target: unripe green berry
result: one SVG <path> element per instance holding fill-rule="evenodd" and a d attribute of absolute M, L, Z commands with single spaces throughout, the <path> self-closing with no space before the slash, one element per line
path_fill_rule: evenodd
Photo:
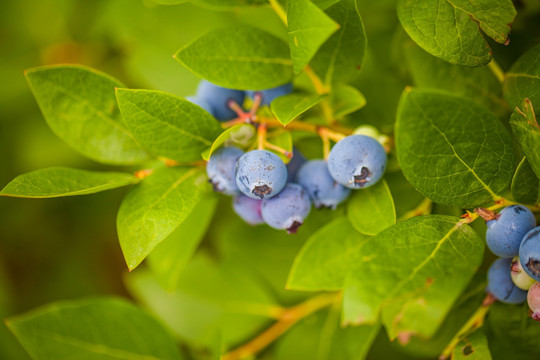
<path fill-rule="evenodd" d="M 514 284 L 519 288 L 523 290 L 529 290 L 536 281 L 529 276 L 523 269 L 519 260 L 519 256 L 515 256 L 512 261 L 511 270 L 511 277 Z"/>

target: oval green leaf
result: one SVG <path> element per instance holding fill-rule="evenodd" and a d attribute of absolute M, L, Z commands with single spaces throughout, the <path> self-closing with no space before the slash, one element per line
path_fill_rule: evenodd
<path fill-rule="evenodd" d="M 510 124 L 513 132 L 526 156 L 529 163 L 532 169 L 538 178 L 540 178 L 540 126 L 538 123 L 533 107 L 533 105 L 529 99 L 525 99 L 521 109 L 517 107 L 514 110 L 510 118 Z"/>
<path fill-rule="evenodd" d="M 199 76 L 211 82 L 224 87 L 242 90 L 262 90 L 278 86 L 291 81 L 293 74 L 288 45 L 280 39 L 256 28 L 244 26 L 237 26 L 233 28 L 215 29 L 204 34 L 177 52 L 174 57 L 187 68 Z"/>
<path fill-rule="evenodd" d="M 524 54 L 516 61 L 505 75 L 505 80 L 503 86 L 503 91 L 505 98 L 512 107 L 521 106 L 524 98 L 528 98 L 535 105 L 540 103 L 540 44 L 533 47 Z"/>
<path fill-rule="evenodd" d="M 356 111 L 360 109 L 366 105 L 366 99 L 360 91 L 354 87 L 343 83 L 335 83 L 332 89 L 331 98 L 331 103 L 333 110 L 334 118 L 339 119 Z"/>
<path fill-rule="evenodd" d="M 511 185 L 512 195 L 516 201 L 526 204 L 536 204 L 540 198 L 540 183 L 538 178 L 533 171 L 526 157 L 523 157 L 514 174 Z"/>
<path fill-rule="evenodd" d="M 404 92 L 399 104 L 395 132 L 398 159 L 404 174 L 414 187 L 425 196 L 437 203 L 466 207 L 471 207 L 485 203 L 506 189 L 511 180 L 513 165 L 513 153 L 510 135 L 496 116 L 478 104 L 465 98 L 442 92 L 407 88 Z"/>
<path fill-rule="evenodd" d="M 285 126 L 302 114 L 320 102 L 326 95 L 316 95 L 294 94 L 290 94 L 288 95 L 280 96 L 271 102 L 271 111 L 280 122 Z"/>

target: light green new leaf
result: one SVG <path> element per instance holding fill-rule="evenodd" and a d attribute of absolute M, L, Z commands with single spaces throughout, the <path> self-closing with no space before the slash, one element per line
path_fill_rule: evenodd
<path fill-rule="evenodd" d="M 236 8 L 240 7 L 249 6 L 262 5 L 267 4 L 267 0 L 188 0 L 192 3 L 199 6 L 213 10 L 225 10 L 230 11 Z"/>
<path fill-rule="evenodd" d="M 350 82 L 356 78 L 362 68 L 364 57 L 366 50 L 367 40 L 363 23 L 359 13 L 357 9 L 355 0 L 342 0 L 331 6 L 325 11 L 327 15 L 340 25 L 340 29 L 331 36 L 320 48 L 312 60 L 310 64 L 314 71 L 323 81 L 326 85 L 330 85 L 334 81 Z"/>
<path fill-rule="evenodd" d="M 130 274 L 126 277 L 128 289 L 137 299 L 148 307 L 178 336 L 184 341 L 195 346 L 214 346 L 216 335 L 221 334 L 223 343 L 227 346 L 235 345 L 265 328 L 281 310 L 270 291 L 257 274 L 238 268 L 233 264 L 217 263 L 202 254 L 197 256 L 187 265 L 179 279 L 176 292 L 168 292 L 163 289 L 151 274 L 143 269 Z"/>
<path fill-rule="evenodd" d="M 347 217 L 355 229 L 363 234 L 374 236 L 391 225 L 395 224 L 396 220 L 396 215 L 393 198 L 389 188 L 386 182 L 383 180 L 375 185 L 365 189 L 354 191 L 351 198 L 347 204 Z"/>
<path fill-rule="evenodd" d="M 202 151 L 210 146 L 221 131 L 219 124 L 213 117 L 200 107 L 184 99 L 160 91 L 142 90 L 117 89 L 116 93 L 120 110 L 127 125 L 136 139 L 154 154 L 182 162 L 199 161 Z"/>
<path fill-rule="evenodd" d="M 399 19 L 403 27 L 412 39 L 421 47 L 429 53 L 451 63 L 469 66 L 478 66 L 487 64 L 493 58 L 488 43 L 481 33 L 480 28 L 488 36 L 500 43 L 506 43 L 510 29 L 510 25 L 514 19 L 516 12 L 511 0 L 480 0 L 476 1 L 460 0 L 399 0 L 397 8 Z"/>
<path fill-rule="evenodd" d="M 199 202 L 189 215 L 170 235 L 154 248 L 148 257 L 148 265 L 164 289 L 168 291 L 174 291 L 178 285 L 178 281 L 184 268 L 196 250 L 210 223 L 218 200 L 217 196 L 210 196 Z"/>
<path fill-rule="evenodd" d="M 47 305 L 20 316 L 7 319 L 8 326 L 29 354 L 36 360 L 79 359 L 98 360 L 178 360 L 182 358 L 174 340 L 158 321 L 141 309 L 124 300 L 117 298 L 96 298 L 59 302 Z"/>
<path fill-rule="evenodd" d="M 513 132 L 526 156 L 529 163 L 532 169 L 538 178 L 540 178 L 540 125 L 539 125 L 533 108 L 533 104 L 527 98 L 523 103 L 522 109 L 516 107 L 513 112 L 510 118 L 510 124 Z"/>
<path fill-rule="evenodd" d="M 395 130 L 397 156 L 403 172 L 412 185 L 426 197 L 438 203 L 466 207 L 471 207 L 485 203 L 505 190 L 511 181 L 513 165 L 513 153 L 510 135 L 496 116 L 481 106 L 468 99 L 442 92 L 409 88 L 404 91 L 399 105 Z"/>
<path fill-rule="evenodd" d="M 318 7 L 309 0 L 296 0 L 288 2 L 287 16 L 289 45 L 295 74 L 299 74 L 302 70 L 309 62 L 323 43 L 339 28 L 338 24 L 330 18 Z"/>
<path fill-rule="evenodd" d="M 291 81 L 293 74 L 288 45 L 280 39 L 256 28 L 244 26 L 235 26 L 237 27 L 211 30 L 184 47 L 175 54 L 175 58 L 186 67 L 199 76 L 211 82 L 224 87 L 242 90 L 262 90 L 279 86 Z"/>
<path fill-rule="evenodd" d="M 117 218 L 117 228 L 120 244 L 129 269 L 135 269 L 153 249 L 157 245 L 174 231 L 188 216 L 199 201 L 203 193 L 209 190 L 204 170 L 197 168 L 176 167 L 156 169 L 153 174 L 144 180 L 140 185 L 136 187 L 124 198 L 119 210 Z"/>
<path fill-rule="evenodd" d="M 316 95 L 294 94 L 289 94 L 276 98 L 271 104 L 271 111 L 281 123 L 285 126 L 295 119 L 300 115 L 320 102 L 326 95 Z"/>
<path fill-rule="evenodd" d="M 227 145 L 238 146 L 243 148 L 250 144 L 254 137 L 256 133 L 255 127 L 250 124 L 237 124 L 227 129 L 219 135 L 213 143 L 211 147 L 205 150 L 201 155 L 204 160 L 208 161 L 213 152 L 217 150 L 223 144 Z"/>
<path fill-rule="evenodd" d="M 485 245 L 472 228 L 453 217 L 441 215 L 428 215 L 415 217 L 396 224 L 380 233 L 365 245 L 362 250 L 362 258 L 345 282 L 344 303 L 344 322 L 349 323 L 374 323 L 380 316 L 391 339 L 395 338 L 400 334 L 416 335 L 429 338 L 435 333 L 455 301 L 471 279 L 481 262 Z"/>
<path fill-rule="evenodd" d="M 516 170 L 512 180 L 511 187 L 512 195 L 516 201 L 526 204 L 536 204 L 540 198 L 540 183 L 538 178 L 533 171 L 526 157 L 523 158 Z"/>
<path fill-rule="evenodd" d="M 324 290 L 341 290 L 346 275 L 361 261 L 361 249 L 371 238 L 357 232 L 345 217 L 340 217 L 321 228 L 311 236 L 296 257 L 287 282 L 287 288 L 301 290 L 319 291 Z"/>
<path fill-rule="evenodd" d="M 158 4 L 163 5 L 176 5 L 185 3 L 189 1 L 190 0 L 152 0 Z"/>
<path fill-rule="evenodd" d="M 337 120 L 360 109 L 366 105 L 366 99 L 360 91 L 354 87 L 343 83 L 336 83 L 332 88 L 331 99 L 331 103 L 333 111 L 334 116 Z"/>
<path fill-rule="evenodd" d="M 31 198 L 49 198 L 65 196 L 82 195 L 95 193 L 125 186 L 139 182 L 140 180 L 132 174 L 128 173 L 112 172 L 100 172 L 83 170 L 61 167 L 52 167 L 38 170 L 18 176 L 8 184 L 0 192 L 0 196 L 5 196 Z"/>
<path fill-rule="evenodd" d="M 134 139 L 123 123 L 122 118 L 118 110 L 114 93 L 114 88 L 124 86 L 116 80 L 103 73 L 87 67 L 70 65 L 48 66 L 27 70 L 25 74 L 33 93 L 48 124 L 54 133 L 74 149 L 84 155 L 96 161 L 109 164 L 134 164 L 147 159 L 148 155 Z"/>
<path fill-rule="evenodd" d="M 536 107 L 540 102 L 540 45 L 536 45 L 519 58 L 505 75 L 505 80 L 503 86 L 503 91 L 505 98 L 512 107 L 521 106 L 524 98 L 528 98 Z"/>
<path fill-rule="evenodd" d="M 458 343 L 454 349 L 452 359 L 455 360 L 490 360 L 492 359 L 485 334 L 482 327 L 472 333 L 463 337 Z"/>

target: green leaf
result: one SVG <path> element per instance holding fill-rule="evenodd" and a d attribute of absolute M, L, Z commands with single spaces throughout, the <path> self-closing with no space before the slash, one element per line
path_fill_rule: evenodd
<path fill-rule="evenodd" d="M 491 50 L 480 29 L 488 36 L 500 43 L 505 43 L 516 13 L 511 0 L 482 0 L 478 1 L 458 0 L 399 0 L 397 8 L 399 19 L 403 27 L 412 39 L 427 52 L 453 64 L 457 64 L 469 66 L 478 66 L 487 64 L 492 58 Z"/>
<path fill-rule="evenodd" d="M 267 141 L 274 145 L 275 145 L 285 150 L 290 153 L 294 152 L 293 151 L 293 141 L 292 137 L 291 132 L 278 130 L 267 137 Z M 289 163 L 291 159 L 287 157 L 284 153 L 272 149 L 268 149 L 269 151 L 273 152 L 280 157 L 285 164 Z"/>
<path fill-rule="evenodd" d="M 0 192 L 0 196 L 5 196 L 31 198 L 49 198 L 65 196 L 82 195 L 95 193 L 107 190 L 125 186 L 139 182 L 140 180 L 132 174 L 128 173 L 112 172 L 99 172 L 82 170 L 63 167 L 52 167 L 34 171 L 18 176 L 3 188 Z"/>
<path fill-rule="evenodd" d="M 355 0 L 342 0 L 327 9 L 325 13 L 340 25 L 340 29 L 336 32 L 322 45 L 317 53 L 313 58 L 310 64 L 315 72 L 326 85 L 330 85 L 333 81 L 339 81 L 350 82 L 356 78 L 362 66 L 366 49 L 367 40 L 363 23 L 359 13 L 357 9 Z"/>
<path fill-rule="evenodd" d="M 163 5 L 176 5 L 185 3 L 189 1 L 190 0 L 152 0 L 158 4 Z"/>
<path fill-rule="evenodd" d="M 457 65 L 453 65 L 429 54 L 409 40 L 404 44 L 404 51 L 405 59 L 415 85 L 419 87 L 438 89 L 448 91 L 466 97 L 483 105 L 500 115 L 506 116 L 509 109 L 507 104 L 502 97 L 502 92 L 500 83 L 491 70 L 487 66 L 477 67 L 469 67 Z"/>
<path fill-rule="evenodd" d="M 239 7 L 259 5 L 267 4 L 267 0 L 188 0 L 192 3 L 199 6 L 213 10 L 225 10 L 229 11 Z"/>
<path fill-rule="evenodd" d="M 124 300 L 117 298 L 97 298 L 71 301 L 66 301 L 50 304 L 32 311 L 24 315 L 8 319 L 7 323 L 10 329 L 28 352 L 34 360 L 79 359 L 125 359 L 135 360 L 182 359 L 174 341 L 167 331 L 152 317 L 141 309 Z"/>
<path fill-rule="evenodd" d="M 211 196 L 200 201 L 185 220 L 165 239 L 159 244 L 154 249 L 148 256 L 148 265 L 164 289 L 168 291 L 174 291 L 177 287 L 180 276 L 186 265 L 196 250 L 199 243 L 202 239 L 211 221 L 217 202 L 217 196 Z"/>
<path fill-rule="evenodd" d="M 403 172 L 413 186 L 425 196 L 437 203 L 466 207 L 483 204 L 493 198 L 506 189 L 512 177 L 513 155 L 510 135 L 497 117 L 481 106 L 468 99 L 442 92 L 407 88 L 404 92 L 399 105 L 395 130 L 397 156 Z"/>
<path fill-rule="evenodd" d="M 377 234 L 381 231 L 396 223 L 396 215 L 393 198 L 389 188 L 386 182 L 383 180 L 377 184 L 366 189 L 355 191 L 353 195 L 347 204 L 347 217 L 355 229 L 361 233 L 373 236 Z"/>
<path fill-rule="evenodd" d="M 117 229 L 121 247 L 129 269 L 133 269 L 138 266 L 151 251 L 157 245 L 168 236 L 184 221 L 194 208 L 207 188 L 206 174 L 199 168 L 174 167 L 158 169 L 130 192 L 124 199 L 119 210 L 117 220 Z"/>
<path fill-rule="evenodd" d="M 305 318 L 284 334 L 278 341 L 270 358 L 274 360 L 313 359 L 328 360 L 332 359 L 347 360 L 357 360 L 365 358 L 374 340 L 380 329 L 380 324 L 341 328 L 339 322 L 340 308 L 332 308 L 328 311 L 322 311 Z"/>
<path fill-rule="evenodd" d="M 540 184 L 539 180 L 534 173 L 526 157 L 523 157 L 514 174 L 511 185 L 512 195 L 516 201 L 526 204 L 536 204 L 540 198 Z"/>
<path fill-rule="evenodd" d="M 529 50 L 516 61 L 505 75 L 505 80 L 503 86 L 503 91 L 505 98 L 512 107 L 521 106 L 524 98 L 530 99 L 533 104 L 540 104 L 540 45 L 536 45 Z"/>
<path fill-rule="evenodd" d="M 320 102 L 326 95 L 315 95 L 293 94 L 277 97 L 271 104 L 271 111 L 281 123 L 285 126 L 295 119 L 300 115 Z"/>
<path fill-rule="evenodd" d="M 254 126 L 250 124 L 237 124 L 227 129 L 219 135 L 213 143 L 211 147 L 207 149 L 201 154 L 203 159 L 208 162 L 213 152 L 217 150 L 221 145 L 245 147 L 251 143 L 254 138 L 256 131 Z"/>
<path fill-rule="evenodd" d="M 526 156 L 529 163 L 532 169 L 538 178 L 540 178 L 540 126 L 538 123 L 532 104 L 529 99 L 525 99 L 523 103 L 523 108 L 521 109 L 517 107 L 514 110 L 510 118 L 510 124 L 513 132 Z"/>
<path fill-rule="evenodd" d="M 332 89 L 331 98 L 331 102 L 333 110 L 334 116 L 337 120 L 360 109 L 366 105 L 366 100 L 362 93 L 354 87 L 343 83 L 335 83 Z"/>
<path fill-rule="evenodd" d="M 461 339 L 454 349 L 452 359 L 455 360 L 491 360 L 492 358 L 488 347 L 488 343 L 482 327 L 469 335 L 467 335 Z"/>
<path fill-rule="evenodd" d="M 219 124 L 213 117 L 200 107 L 184 99 L 160 91 L 142 90 L 117 89 L 116 93 L 120 110 L 134 137 L 154 154 L 182 162 L 199 161 L 201 152 L 211 145 L 215 138 L 221 131 Z"/>
<path fill-rule="evenodd" d="M 417 335 L 421 337 L 431 337 L 437 330 L 454 303 L 474 274 L 481 262 L 485 244 L 469 226 L 460 222 L 457 218 L 441 215 L 428 215 L 415 217 L 397 224 L 380 233 L 363 247 L 361 260 L 346 280 L 344 296 L 344 322 L 349 323 L 373 323 L 380 317 L 391 339 L 395 338 L 399 335 Z"/>
<path fill-rule="evenodd" d="M 357 232 L 345 217 L 340 217 L 327 224 L 312 235 L 298 254 L 291 269 L 287 283 L 287 287 L 291 289 L 316 291 L 323 290 L 339 290 L 343 287 L 343 283 L 346 276 L 361 260 L 361 249 L 371 238 Z"/>
<path fill-rule="evenodd" d="M 149 157 L 134 139 L 132 135 L 126 128 L 119 113 L 114 94 L 114 88 L 124 86 L 116 80 L 103 73 L 87 67 L 70 65 L 40 67 L 27 70 L 25 74 L 33 93 L 48 124 L 54 133 L 74 149 L 84 155 L 96 161 L 111 164 L 120 164 L 125 165 L 138 163 Z"/>
<path fill-rule="evenodd" d="M 133 295 L 152 310 L 171 330 L 183 340 L 193 345 L 201 345 L 214 346 L 215 336 L 220 332 L 224 344 L 228 346 L 239 343 L 263 328 L 279 313 L 280 308 L 275 302 L 269 291 L 255 274 L 242 271 L 230 264 L 219 264 L 202 255 L 198 255 L 184 269 L 175 292 L 166 292 L 147 271 L 142 270 L 132 273 L 127 277 L 128 287 Z"/>
<path fill-rule="evenodd" d="M 186 67 L 197 75 L 206 79 L 211 82 L 224 87 L 242 90 L 262 90 L 275 87 L 291 81 L 293 73 L 288 46 L 281 39 L 255 28 L 240 25 L 233 28 L 215 29 L 209 31 L 181 49 L 175 54 L 175 58 Z"/>
<path fill-rule="evenodd" d="M 288 27 L 288 37 L 292 60 L 295 74 L 299 74 L 302 70 L 310 61 L 320 47 L 340 26 L 325 14 L 321 9 L 308 0 L 296 0 L 288 3 L 287 15 Z"/>

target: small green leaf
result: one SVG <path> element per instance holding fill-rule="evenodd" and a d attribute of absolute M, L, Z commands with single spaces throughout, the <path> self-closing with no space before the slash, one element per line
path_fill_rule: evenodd
<path fill-rule="evenodd" d="M 184 47 L 175 54 L 175 58 L 194 73 L 218 85 L 229 88 L 243 90 L 262 90 L 279 86 L 291 81 L 293 74 L 288 45 L 280 39 L 261 30 L 245 26 L 237 26 L 233 28 L 217 29 L 211 30 Z"/>
<path fill-rule="evenodd" d="M 323 43 L 339 28 L 338 24 L 330 18 L 318 7 L 309 0 L 296 0 L 288 3 L 287 15 L 288 27 L 288 38 L 295 74 L 299 74 L 302 70 L 309 62 Z"/>
<path fill-rule="evenodd" d="M 271 104 L 271 111 L 281 123 L 285 126 L 295 119 L 300 115 L 320 102 L 325 95 L 315 95 L 293 94 L 277 97 Z"/>
<path fill-rule="evenodd" d="M 291 289 L 315 291 L 326 290 L 338 290 L 342 288 L 345 277 L 361 260 L 361 249 L 370 238 L 357 232 L 345 217 L 340 217 L 321 228 L 311 236 L 298 254 L 292 267 L 286 286 Z"/>
<path fill-rule="evenodd" d="M 510 118 L 510 124 L 513 132 L 526 156 L 529 163 L 532 169 L 538 178 L 540 178 L 540 125 L 539 125 L 533 108 L 533 104 L 527 99 L 524 100 L 522 109 L 516 107 L 513 112 Z"/>
<path fill-rule="evenodd" d="M 174 291 L 178 285 L 178 281 L 184 268 L 194 253 L 198 245 L 205 233 L 212 218 L 217 202 L 217 196 L 211 196 L 200 201 L 189 215 L 170 235 L 154 248 L 148 257 L 148 265 L 164 289 L 168 291 Z"/>
<path fill-rule="evenodd" d="M 190 0 L 152 0 L 158 4 L 163 5 L 176 5 L 185 3 L 189 1 Z"/>
<path fill-rule="evenodd" d="M 526 157 L 523 157 L 515 172 L 511 185 L 512 195 L 516 201 L 526 204 L 536 204 L 540 198 L 540 183 L 532 169 Z"/>
<path fill-rule="evenodd" d="M 372 236 L 376 235 L 381 231 L 396 223 L 396 215 L 393 198 L 389 188 L 386 182 L 383 180 L 377 184 L 366 189 L 354 191 L 352 198 L 347 202 L 347 217 L 356 230 L 363 234 Z"/>
<path fill-rule="evenodd" d="M 331 98 L 331 102 L 333 110 L 334 116 L 337 120 L 360 109 L 366 105 L 366 99 L 360 91 L 354 87 L 343 83 L 335 83 L 332 89 Z"/>
<path fill-rule="evenodd" d="M 326 14 L 340 25 L 340 29 L 336 32 L 321 46 L 319 50 L 313 58 L 310 64 L 315 72 L 326 85 L 330 85 L 333 81 L 339 81 L 350 82 L 356 78 L 362 66 L 366 50 L 367 40 L 363 23 L 357 8 L 355 0 L 341 0 L 327 9 Z"/>
<path fill-rule="evenodd" d="M 290 153 L 294 152 L 293 151 L 293 141 L 291 132 L 277 130 L 276 133 L 270 134 L 267 139 L 268 142 L 281 148 L 285 150 Z M 272 152 L 279 156 L 285 164 L 289 163 L 291 159 L 287 157 L 284 153 L 271 149 L 266 149 Z"/>
<path fill-rule="evenodd" d="M 535 105 L 540 103 L 540 44 L 533 47 L 529 50 L 516 61 L 505 75 L 505 80 L 503 86 L 503 90 L 504 96 L 512 108 L 517 106 L 521 106 L 524 98 L 528 98 Z"/>
<path fill-rule="evenodd" d="M 227 129 L 219 135 L 213 143 L 211 147 L 207 149 L 201 154 L 203 159 L 207 161 L 209 160 L 213 152 L 217 150 L 221 145 L 245 147 L 251 143 L 254 138 L 256 131 L 253 125 L 249 124 L 237 124 Z"/>
<path fill-rule="evenodd" d="M 26 314 L 12 318 L 7 320 L 8 326 L 34 360 L 79 359 L 111 359 L 154 360 L 178 360 L 183 358 L 179 352 L 174 340 L 158 321 L 141 309 L 124 300 L 117 298 L 97 298 L 58 302 L 41 307 Z"/>
<path fill-rule="evenodd" d="M 415 89 L 406 89 L 402 96 L 398 110 L 395 132 L 398 159 L 404 174 L 414 187 L 429 199 L 442 204 L 469 207 L 485 203 L 507 188 L 511 180 L 513 164 L 513 153 L 510 135 L 496 116 L 474 102 L 465 98 L 438 91 Z"/>
<path fill-rule="evenodd" d="M 120 109 L 127 125 L 137 140 L 155 154 L 182 162 L 199 161 L 201 152 L 211 145 L 221 130 L 219 124 L 213 117 L 200 107 L 184 99 L 160 91 L 142 90 L 118 89 L 116 92 Z"/>
<path fill-rule="evenodd" d="M 431 337 L 437 330 L 455 301 L 471 279 L 482 260 L 484 243 L 469 226 L 460 222 L 457 218 L 441 215 L 428 215 L 415 217 L 396 224 L 380 233 L 365 245 L 362 250 L 362 258 L 345 282 L 344 303 L 344 322 L 349 323 L 373 323 L 381 316 L 390 338 L 395 338 L 400 334 L 413 334 L 423 337 Z"/>
<path fill-rule="evenodd" d="M 201 198 L 203 192 L 208 191 L 205 171 L 198 168 L 175 167 L 158 169 L 130 192 L 124 199 L 119 210 L 117 220 L 117 229 L 121 247 L 129 269 L 133 269 L 138 266 L 151 251 L 157 245 L 174 231 L 188 216 Z"/>
<path fill-rule="evenodd" d="M 34 95 L 47 122 L 54 133 L 74 149 L 84 155 L 96 161 L 111 164 L 120 164 L 125 165 L 138 163 L 145 160 L 148 156 L 135 140 L 130 132 L 126 128 L 119 113 L 114 94 L 114 88 L 124 86 L 116 80 L 103 73 L 87 67 L 70 65 L 40 67 L 28 70 L 25 74 Z"/>
<path fill-rule="evenodd" d="M 472 333 L 465 336 L 461 338 L 459 342 L 454 349 L 452 359 L 455 360 L 490 360 L 492 359 L 485 334 L 482 327 Z"/>
<path fill-rule="evenodd" d="M 213 10 L 225 10 L 230 11 L 235 9 L 235 8 L 247 6 L 262 5 L 267 4 L 267 0 L 188 0 L 192 3 L 199 6 Z"/>
<path fill-rule="evenodd" d="M 62 167 L 52 167 L 38 170 L 18 176 L 7 185 L 0 191 L 0 195 L 5 196 L 31 198 L 49 198 L 65 196 L 82 195 L 95 193 L 125 186 L 139 182 L 140 180 L 132 174 L 116 172 L 99 172 L 82 170 Z"/>
<path fill-rule="evenodd" d="M 516 12 L 511 0 L 482 0 L 478 1 L 458 0 L 399 0 L 397 8 L 399 19 L 403 27 L 412 39 L 421 47 L 429 53 L 453 64 L 472 66 L 486 65 L 492 57 L 488 43 L 481 33 L 480 28 L 488 36 L 500 43 L 506 43 L 510 29 L 510 25 L 514 19 Z"/>

